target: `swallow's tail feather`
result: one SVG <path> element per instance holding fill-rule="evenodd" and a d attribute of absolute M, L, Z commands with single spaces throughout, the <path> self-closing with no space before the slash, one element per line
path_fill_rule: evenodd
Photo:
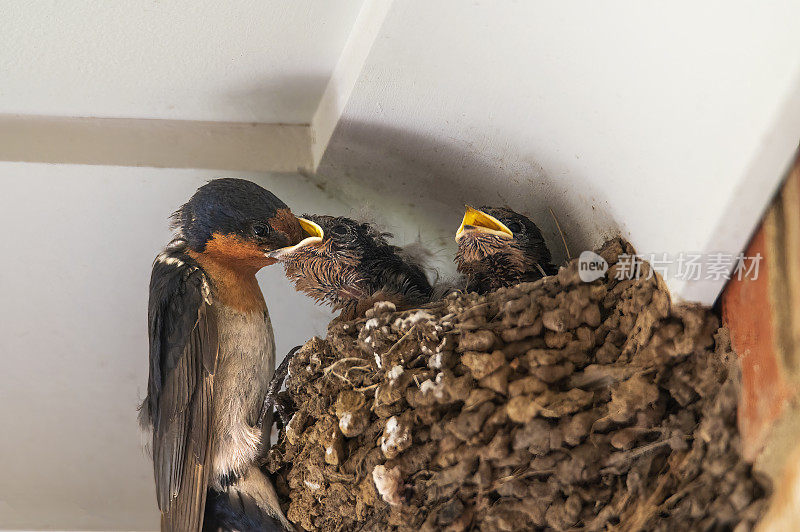
<path fill-rule="evenodd" d="M 252 467 L 245 477 L 230 486 L 223 493 L 210 490 L 207 501 L 203 532 L 280 532 L 293 531 L 294 529 L 281 511 L 276 493 L 269 479 L 258 468 Z"/>

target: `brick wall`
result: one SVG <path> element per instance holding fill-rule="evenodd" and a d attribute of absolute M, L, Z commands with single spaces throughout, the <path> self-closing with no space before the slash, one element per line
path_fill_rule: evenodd
<path fill-rule="evenodd" d="M 798 158 L 781 189 L 770 206 L 761 225 L 748 246 L 745 256 L 762 255 L 758 276 L 731 280 L 722 295 L 723 322 L 730 328 L 733 347 L 739 355 L 742 369 L 742 394 L 739 411 L 739 424 L 743 439 L 743 453 L 756 467 L 774 480 L 776 492 L 770 510 L 760 526 L 762 530 L 791 530 L 800 520 L 800 411 L 797 404 L 800 391 L 800 158 Z"/>

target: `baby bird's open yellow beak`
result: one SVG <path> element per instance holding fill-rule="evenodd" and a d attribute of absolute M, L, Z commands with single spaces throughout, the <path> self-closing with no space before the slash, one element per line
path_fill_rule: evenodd
<path fill-rule="evenodd" d="M 324 236 L 324 232 L 320 226 L 313 221 L 298 217 L 297 219 L 303 229 L 308 236 L 295 245 L 282 248 L 270 252 L 267 256 L 270 258 L 278 259 L 302 247 L 321 243 Z"/>
<path fill-rule="evenodd" d="M 469 231 L 476 231 L 494 234 L 504 237 L 513 237 L 513 234 L 504 224 L 494 217 L 472 207 L 467 205 L 465 214 L 456 234 L 454 239 L 458 242 L 463 235 Z"/>

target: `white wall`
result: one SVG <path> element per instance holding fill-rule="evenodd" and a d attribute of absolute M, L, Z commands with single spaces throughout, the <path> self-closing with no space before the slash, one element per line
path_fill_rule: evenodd
<path fill-rule="evenodd" d="M 211 171 L 0 163 L 0 226 L 3 234 L 0 255 L 0 357 L 2 361 L 0 396 L 0 529 L 119 530 L 152 530 L 158 528 L 151 465 L 142 451 L 136 420 L 136 407 L 146 393 L 147 365 L 146 303 L 151 262 L 170 235 L 166 217 L 208 179 L 220 175 Z M 293 291 L 279 266 L 265 268 L 259 276 L 276 330 L 279 356 L 316 334 L 323 334 L 331 313 Z M 352 213 L 350 208 L 296 175 L 256 175 L 253 180 L 273 191 L 297 212 Z"/>
<path fill-rule="evenodd" d="M 794 0 L 775 1 L 639 2 L 622 0 L 569 2 L 490 0 L 401 1 L 392 2 L 319 167 L 320 179 L 335 182 L 350 180 L 356 193 L 362 186 L 415 218 L 429 237 L 437 236 L 443 247 L 456 229 L 464 203 L 509 205 L 530 214 L 543 229 L 556 256 L 563 257 L 562 243 L 547 209 L 554 209 L 574 255 L 598 245 L 606 236 L 623 233 L 641 253 L 718 252 L 736 253 L 742 249 L 796 149 L 800 135 L 800 3 Z M 674 295 L 711 304 L 725 281 L 686 284 L 669 279 Z"/>

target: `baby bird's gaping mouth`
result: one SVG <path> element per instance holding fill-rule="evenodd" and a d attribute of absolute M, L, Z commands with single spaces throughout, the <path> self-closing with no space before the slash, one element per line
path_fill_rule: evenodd
<path fill-rule="evenodd" d="M 307 219 L 298 217 L 297 219 L 304 231 L 308 236 L 295 245 L 281 248 L 273 251 L 267 254 L 268 258 L 279 259 L 303 247 L 311 245 L 316 245 L 321 243 L 324 237 L 324 231 L 319 225 L 312 221 Z"/>
<path fill-rule="evenodd" d="M 507 238 L 513 237 L 513 233 L 501 222 L 496 218 L 470 206 L 467 205 L 465 213 L 461 224 L 455 236 L 457 243 L 463 235 L 467 233 L 473 231 L 492 234 Z"/>

